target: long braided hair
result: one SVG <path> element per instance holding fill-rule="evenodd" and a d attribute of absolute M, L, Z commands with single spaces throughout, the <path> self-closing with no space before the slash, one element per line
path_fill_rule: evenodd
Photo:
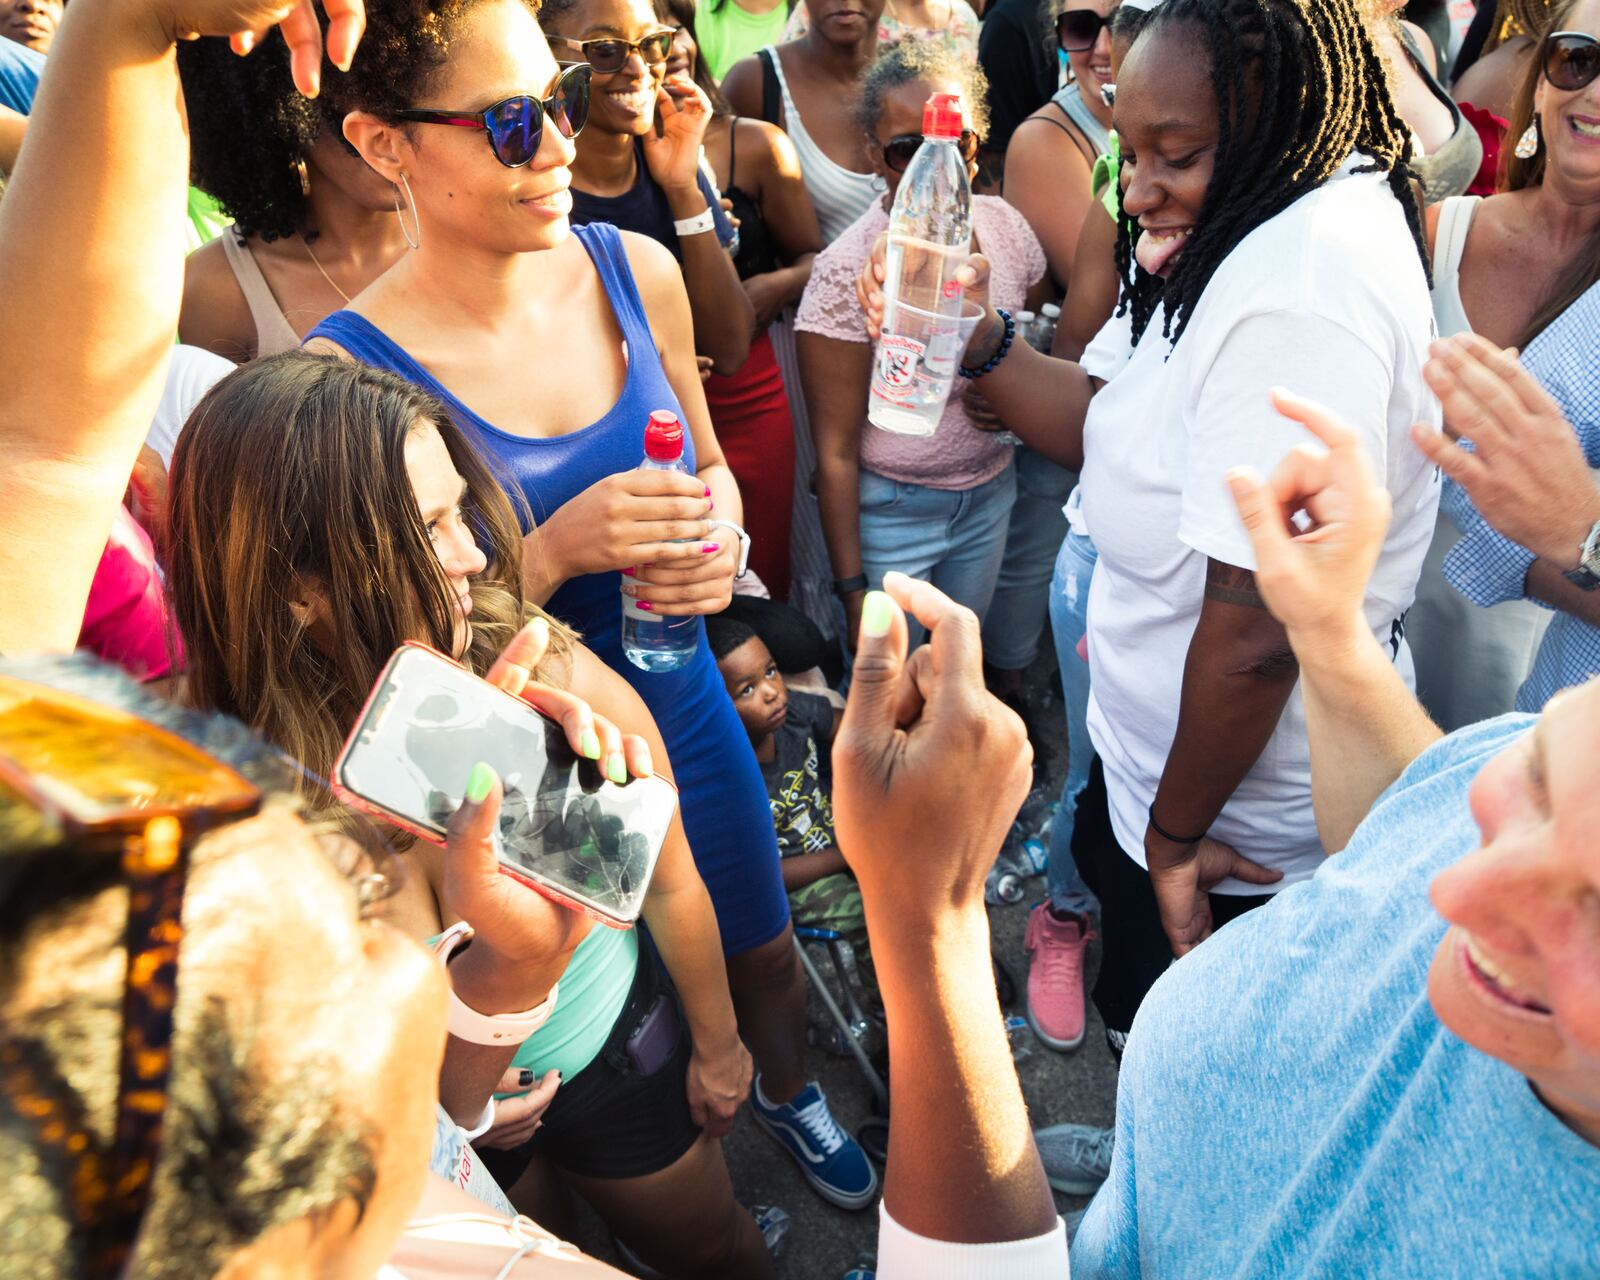
<path fill-rule="evenodd" d="M 1381 57 L 1358 15 L 1354 0 L 1165 0 L 1150 15 L 1139 37 L 1184 22 L 1207 43 L 1218 107 L 1219 133 L 1214 169 L 1195 230 L 1165 280 L 1148 274 L 1133 260 L 1138 224 L 1120 214 L 1115 258 L 1124 285 L 1119 314 L 1131 311 L 1135 343 L 1143 334 L 1159 303 L 1165 302 L 1164 336 L 1177 343 L 1215 270 L 1250 232 L 1332 177 L 1358 150 L 1371 162 L 1360 171 L 1388 173 L 1388 183 L 1403 208 L 1425 270 L 1429 261 L 1420 212 L 1410 181 L 1411 135 L 1394 106 Z"/>

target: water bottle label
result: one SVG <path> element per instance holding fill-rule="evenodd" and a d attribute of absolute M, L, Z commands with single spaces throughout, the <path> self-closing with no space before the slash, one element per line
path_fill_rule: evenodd
<path fill-rule="evenodd" d="M 923 343 L 907 336 L 883 334 L 879 342 L 878 365 L 879 394 L 890 399 L 903 399 L 916 385 L 918 367 L 927 349 Z"/>

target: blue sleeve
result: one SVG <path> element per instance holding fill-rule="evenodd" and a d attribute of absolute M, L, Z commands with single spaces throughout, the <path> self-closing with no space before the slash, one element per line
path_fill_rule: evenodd
<path fill-rule="evenodd" d="M 697 173 L 697 180 L 702 193 L 712 214 L 719 243 L 726 249 L 734 243 L 736 236 L 735 230 L 725 211 L 722 207 L 720 195 L 702 168 Z"/>
<path fill-rule="evenodd" d="M 10 40 L 0 39 L 0 104 L 24 115 L 30 114 L 45 63 L 44 56 Z"/>
<path fill-rule="evenodd" d="M 1483 519 L 1459 485 L 1446 477 L 1441 503 L 1446 514 L 1463 535 L 1446 555 L 1442 568 L 1446 580 L 1475 605 L 1486 608 L 1505 601 L 1524 599 L 1527 572 L 1536 558 L 1534 554 L 1501 534 Z"/>

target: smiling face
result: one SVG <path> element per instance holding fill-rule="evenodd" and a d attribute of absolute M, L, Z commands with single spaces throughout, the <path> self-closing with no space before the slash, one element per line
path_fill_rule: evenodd
<path fill-rule="evenodd" d="M 1142 228 L 1134 252 L 1139 265 L 1156 276 L 1168 276 L 1200 219 L 1216 162 L 1219 121 L 1208 56 L 1187 23 L 1173 23 L 1147 30 L 1138 38 L 1119 69 L 1113 121 L 1121 146 L 1124 211 Z"/>
<path fill-rule="evenodd" d="M 1527 1076 L 1547 1105 L 1592 1143 L 1600 1144 L 1600 839 L 1600 679 L 1551 701 L 1535 730 L 1486 765 L 1473 784 L 1469 800 L 1483 839 L 1478 850 L 1435 878 L 1432 901 L 1451 926 L 1437 949 L 1429 975 L 1429 997 L 1441 1021 L 1464 1040 Z"/>
<path fill-rule="evenodd" d="M 487 558 L 478 546 L 462 507 L 468 491 L 467 481 L 460 475 L 440 434 L 431 423 L 420 423 L 407 439 L 404 452 L 407 472 L 429 541 L 444 571 L 455 602 L 452 656 L 459 658 L 465 653 L 472 639 L 470 616 L 472 611 L 471 580 L 487 568 Z"/>
<path fill-rule="evenodd" d="M 1591 202 L 1600 196 L 1600 78 L 1578 91 L 1563 92 L 1541 78 L 1535 91 L 1534 103 L 1547 152 L 1544 181 L 1559 183 L 1576 201 Z M 1566 31 L 1580 32 L 1600 38 L 1600 0 L 1583 0 L 1560 26 Z"/>
<path fill-rule="evenodd" d="M 43 54 L 48 52 L 63 14 L 64 0 L 0 0 L 0 35 Z"/>
<path fill-rule="evenodd" d="M 1074 75 L 1080 85 L 1084 100 L 1092 109 L 1101 103 L 1100 87 L 1104 84 L 1113 82 L 1112 65 L 1112 43 L 1109 23 L 1102 26 L 1092 47 L 1087 50 L 1070 52 L 1067 56 Z M 1062 10 L 1089 10 L 1108 20 L 1119 6 L 1121 0 L 1068 0 Z"/>
<path fill-rule="evenodd" d="M 504 254 L 553 248 L 569 236 L 571 166 L 576 148 L 545 118 L 537 152 L 529 164 L 510 169 L 496 158 L 485 130 L 428 123 L 389 124 L 364 111 L 353 111 L 344 122 L 345 134 L 371 167 L 397 187 L 403 175 L 415 204 L 424 253 L 456 254 L 462 244 Z M 478 112 L 509 97 L 526 94 L 542 100 L 551 94 L 560 71 L 540 28 L 522 0 L 487 0 L 468 11 L 450 34 L 449 58 L 412 107 L 454 112 Z"/>
<path fill-rule="evenodd" d="M 632 50 L 618 71 L 594 74 L 589 128 L 607 133 L 642 136 L 654 126 L 657 96 L 665 76 L 665 63 L 648 64 L 638 50 Z M 579 0 L 571 9 L 547 19 L 551 36 L 579 42 L 610 38 L 635 43 L 665 28 L 647 0 Z M 574 46 L 557 39 L 556 48 L 563 59 L 577 59 L 582 55 Z"/>

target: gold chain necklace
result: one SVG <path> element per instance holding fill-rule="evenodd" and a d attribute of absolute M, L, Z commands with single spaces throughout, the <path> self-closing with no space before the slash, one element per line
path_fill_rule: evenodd
<path fill-rule="evenodd" d="M 336 283 L 322 265 L 312 249 L 308 241 L 302 233 L 302 243 L 308 256 L 324 279 L 339 295 L 347 305 L 353 301 L 347 293 Z"/>

